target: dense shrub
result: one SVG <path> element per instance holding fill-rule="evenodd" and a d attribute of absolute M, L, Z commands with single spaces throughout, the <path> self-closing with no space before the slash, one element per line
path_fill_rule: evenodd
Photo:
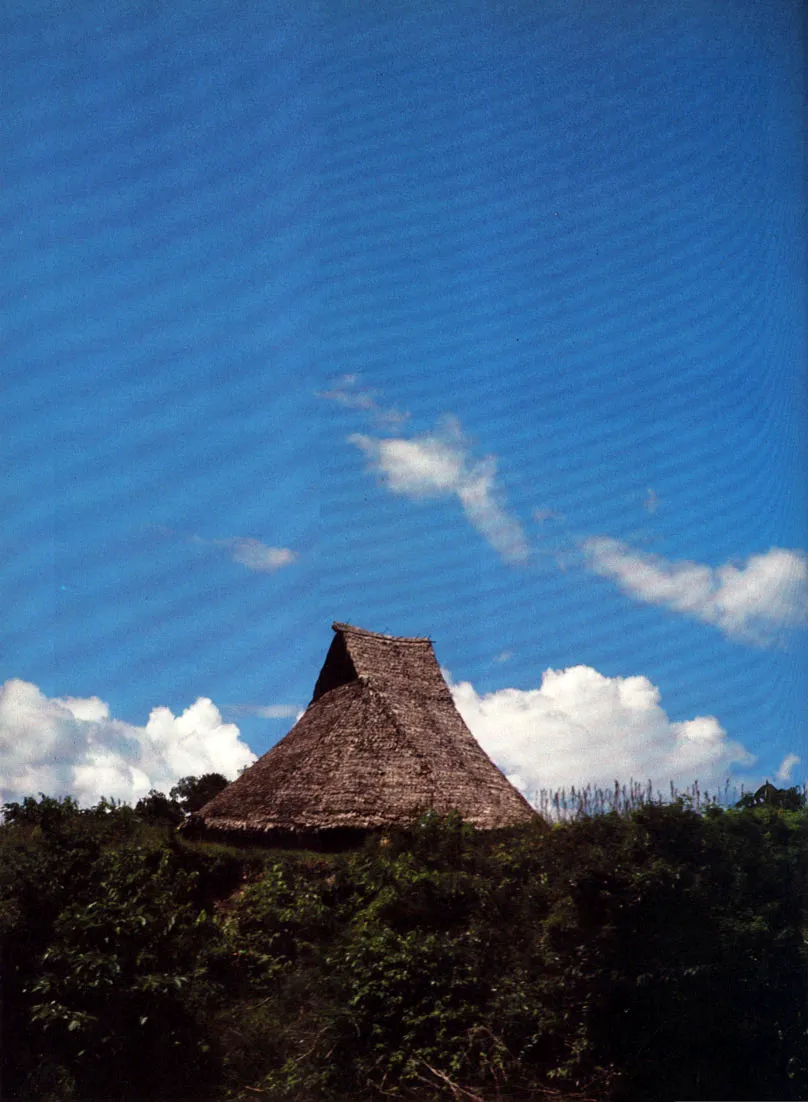
<path fill-rule="evenodd" d="M 802 804 L 767 793 L 735 809 L 646 802 L 629 810 L 483 837 L 455 818 L 426 817 L 412 830 L 370 840 L 363 849 L 344 855 L 281 853 L 181 841 L 168 820 L 104 802 L 91 810 L 45 798 L 9 806 L 0 834 L 0 930 L 3 958 L 3 1097 L 10 1099 L 365 1099 L 386 1097 L 587 1098 L 608 1102 L 726 1099 L 800 1099 L 808 1093 L 805 942 L 808 814 Z"/>

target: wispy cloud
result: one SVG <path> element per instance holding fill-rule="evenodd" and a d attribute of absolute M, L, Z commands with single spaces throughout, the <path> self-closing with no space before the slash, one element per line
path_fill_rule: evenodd
<path fill-rule="evenodd" d="M 296 719 L 303 711 L 298 705 L 286 704 L 257 705 L 251 704 L 223 705 L 223 710 L 230 715 L 250 715 L 266 719 Z"/>
<path fill-rule="evenodd" d="M 199 698 L 180 715 L 174 715 L 168 707 L 154 707 L 145 726 L 134 725 L 112 717 L 108 705 L 98 697 L 47 698 L 34 683 L 12 678 L 0 688 L 0 804 L 42 792 L 55 796 L 71 795 L 83 803 L 95 803 L 103 796 L 134 802 L 153 788 L 166 792 L 183 776 L 219 772 L 231 778 L 256 757 L 241 739 L 238 726 L 223 721 L 220 712 L 209 698 Z"/>
<path fill-rule="evenodd" d="M 740 565 L 728 563 L 715 567 L 690 561 L 670 561 L 660 556 L 638 551 L 619 541 L 608 537 L 593 537 L 582 543 L 589 569 L 615 582 L 624 593 L 638 601 L 666 607 L 689 617 L 715 626 L 728 637 L 764 645 L 773 641 L 783 630 L 808 625 L 808 557 L 803 551 L 778 548 L 750 556 Z"/>
<path fill-rule="evenodd" d="M 533 519 L 540 524 L 544 524 L 549 521 L 559 521 L 564 519 L 562 515 L 554 510 L 547 508 L 537 508 L 532 509 Z"/>
<path fill-rule="evenodd" d="M 775 779 L 781 784 L 788 784 L 792 779 L 793 771 L 795 767 L 801 763 L 800 757 L 793 753 L 788 753 L 784 758 L 776 774 Z"/>
<path fill-rule="evenodd" d="M 373 389 L 362 386 L 359 374 L 343 374 L 330 390 L 317 392 L 317 397 L 334 402 L 346 408 L 364 412 L 373 417 L 377 424 L 392 426 L 404 423 L 410 416 L 408 412 L 385 406 L 377 402 L 376 393 Z"/>
<path fill-rule="evenodd" d="M 643 504 L 645 511 L 652 515 L 656 513 L 659 505 L 659 498 L 656 492 L 652 488 L 648 488 L 645 497 Z"/>
<path fill-rule="evenodd" d="M 271 546 L 251 537 L 229 537 L 217 539 L 208 539 L 196 534 L 182 537 L 194 544 L 227 549 L 233 561 L 254 572 L 273 573 L 295 562 L 298 557 L 297 552 L 287 547 Z M 166 529 L 167 534 L 175 534 Z"/>
<path fill-rule="evenodd" d="M 257 572 L 272 573 L 293 563 L 297 558 L 297 553 L 287 547 L 276 547 L 266 545 L 256 539 L 243 537 L 233 537 L 228 539 L 213 541 L 217 544 L 229 548 L 233 561 L 251 570 Z"/>
<path fill-rule="evenodd" d="M 506 688 L 481 696 L 469 682 L 449 683 L 456 706 L 479 743 L 508 777 L 530 797 L 541 790 L 589 784 L 610 788 L 616 780 L 627 783 L 630 779 L 666 787 L 670 781 L 683 788 L 697 780 L 707 789 L 719 788 L 735 767 L 747 768 L 755 764 L 753 755 L 730 737 L 715 716 L 701 716 L 679 722 L 671 720 L 661 704 L 660 690 L 645 676 L 608 677 L 585 665 L 566 669 L 545 671 L 539 688 L 528 690 Z"/>
<path fill-rule="evenodd" d="M 364 452 L 372 469 L 378 474 L 390 492 L 414 499 L 457 497 L 469 521 L 503 559 L 512 563 L 524 562 L 528 557 L 528 546 L 521 524 L 507 513 L 496 485 L 496 459 L 492 456 L 476 461 L 471 456 L 468 444 L 455 418 L 446 418 L 434 433 L 406 439 L 395 437 L 381 439 L 362 434 L 353 434 L 347 440 Z"/>

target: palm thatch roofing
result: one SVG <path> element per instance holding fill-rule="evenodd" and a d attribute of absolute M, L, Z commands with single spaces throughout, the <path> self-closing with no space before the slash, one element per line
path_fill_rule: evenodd
<path fill-rule="evenodd" d="M 458 713 L 428 638 L 403 638 L 377 634 L 341 623 L 333 624 L 335 635 L 315 686 L 312 702 L 288 734 L 195 815 L 190 826 L 205 834 L 248 835 L 270 841 L 308 844 L 329 835 L 336 839 L 406 824 L 429 809 L 443 815 L 455 811 L 473 826 L 485 830 L 509 827 L 538 818 L 538 814 L 483 752 Z"/>

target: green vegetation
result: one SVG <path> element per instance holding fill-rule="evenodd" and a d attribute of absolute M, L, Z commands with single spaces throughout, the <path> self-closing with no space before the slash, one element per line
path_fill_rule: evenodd
<path fill-rule="evenodd" d="M 802 792 L 765 787 L 730 810 L 711 803 L 698 812 L 687 798 L 637 804 L 612 812 L 483 838 L 458 820 L 426 816 L 412 831 L 370 840 L 362 849 L 339 856 L 241 849 L 184 840 L 173 827 L 201 790 L 191 778 L 166 797 L 154 792 L 135 809 L 103 801 L 92 809 L 45 797 L 8 805 L 0 836 L 0 935 L 2 939 L 2 1096 L 8 1100 L 285 1099 L 592 1099 L 601 1102 L 730 1099 L 798 1099 L 808 1097 L 808 976 L 805 946 L 808 812 Z"/>

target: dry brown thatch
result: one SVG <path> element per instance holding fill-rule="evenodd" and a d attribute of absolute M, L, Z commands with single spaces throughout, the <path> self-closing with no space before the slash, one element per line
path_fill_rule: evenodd
<path fill-rule="evenodd" d="M 456 709 L 428 639 L 389 637 L 335 622 L 335 635 L 315 687 L 311 704 L 289 733 L 256 763 L 199 811 L 192 824 L 205 832 L 258 837 L 285 844 L 333 841 L 337 845 L 355 836 L 409 822 L 428 809 L 444 815 L 454 810 L 477 828 L 495 830 L 535 819 L 537 813 L 494 765 L 474 739 Z"/>

